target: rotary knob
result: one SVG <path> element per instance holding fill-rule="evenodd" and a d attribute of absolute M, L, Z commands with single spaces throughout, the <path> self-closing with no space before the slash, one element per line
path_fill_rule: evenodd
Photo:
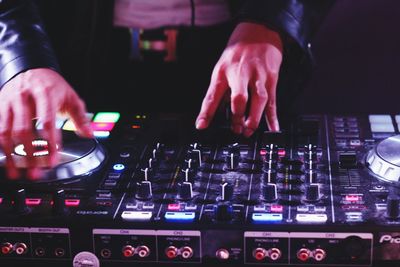
<path fill-rule="evenodd" d="M 230 170 L 236 170 L 239 164 L 240 160 L 240 154 L 233 153 L 229 153 L 226 157 L 226 161 L 227 169 Z"/>
<path fill-rule="evenodd" d="M 265 161 L 275 161 L 275 163 L 278 159 L 278 147 L 274 144 L 269 144 L 265 146 Z"/>

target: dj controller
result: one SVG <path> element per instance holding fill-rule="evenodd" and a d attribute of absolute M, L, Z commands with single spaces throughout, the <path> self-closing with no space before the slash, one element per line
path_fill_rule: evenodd
<path fill-rule="evenodd" d="M 269 265 L 274 266 L 398 266 L 400 262 L 400 190 L 400 115 L 391 114 L 385 115 L 303 115 L 283 124 L 281 132 L 258 131 L 250 139 L 234 135 L 224 123 L 216 123 L 209 129 L 200 132 L 194 129 L 193 118 L 178 114 L 120 114 L 116 112 L 98 112 L 91 119 L 96 139 L 84 139 L 76 136 L 72 121 L 60 119 L 56 123 L 63 131 L 63 147 L 58 150 L 60 162 L 56 167 L 45 170 L 44 178 L 34 181 L 24 179 L 9 181 L 3 173 L 0 179 L 0 266 L 183 266 L 210 266 L 214 265 L 245 266 Z M 33 142 L 37 159 L 48 156 L 47 141 L 39 138 Z M 17 165 L 24 167 L 26 154 L 23 145 L 17 144 L 12 155 Z M 0 153 L 0 162 L 4 163 L 5 157 Z"/>

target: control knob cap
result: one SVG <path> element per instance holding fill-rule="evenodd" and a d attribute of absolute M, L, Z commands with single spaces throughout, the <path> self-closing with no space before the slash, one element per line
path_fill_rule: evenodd
<path fill-rule="evenodd" d="M 142 182 L 138 182 L 136 186 L 136 196 L 134 196 L 138 199 L 143 200 L 151 199 L 152 197 L 152 189 L 151 182 L 149 181 L 140 181 Z"/>
<path fill-rule="evenodd" d="M 277 200 L 277 188 L 276 184 L 272 183 L 262 184 L 262 196 L 261 196 L 264 201 L 268 202 L 272 202 Z"/>
<path fill-rule="evenodd" d="M 20 189 L 16 191 L 14 197 L 14 211 L 17 213 L 22 214 L 27 213 L 29 209 L 28 208 L 26 204 L 26 196 L 25 189 Z"/>

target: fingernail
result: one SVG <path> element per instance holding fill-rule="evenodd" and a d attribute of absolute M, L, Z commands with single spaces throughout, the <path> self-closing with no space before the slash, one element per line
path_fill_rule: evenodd
<path fill-rule="evenodd" d="M 254 132 L 252 129 L 246 128 L 244 129 L 244 133 L 243 133 L 245 137 L 250 137 Z"/>
<path fill-rule="evenodd" d="M 207 128 L 208 124 L 207 126 L 207 121 L 204 119 L 199 119 L 196 123 L 196 128 L 200 130 L 200 129 L 204 129 Z"/>
<path fill-rule="evenodd" d="M 242 126 L 238 124 L 237 124 L 233 126 L 233 132 L 236 134 L 241 134 L 242 132 Z"/>

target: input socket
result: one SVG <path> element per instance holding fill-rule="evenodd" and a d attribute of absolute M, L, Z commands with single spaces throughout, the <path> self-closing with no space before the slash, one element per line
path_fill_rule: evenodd
<path fill-rule="evenodd" d="M 122 248 L 122 253 L 125 258 L 128 258 L 133 256 L 135 252 L 135 248 L 134 247 L 130 245 L 127 245 Z"/>
<path fill-rule="evenodd" d="M 279 250 L 281 249 L 276 248 L 272 248 L 267 251 L 267 253 L 268 257 L 273 261 L 275 261 L 281 258 L 282 254 L 283 253 Z"/>
<path fill-rule="evenodd" d="M 180 249 L 181 257 L 184 259 L 190 259 L 192 257 L 194 253 L 193 254 L 193 250 L 192 248 L 188 246 L 185 246 Z"/>
<path fill-rule="evenodd" d="M 254 259 L 258 260 L 256 261 L 261 261 L 265 259 L 267 257 L 268 253 L 266 249 L 262 248 L 259 247 L 259 248 L 254 249 L 252 253 Z"/>
<path fill-rule="evenodd" d="M 107 259 L 111 257 L 111 250 L 107 248 L 103 248 L 100 252 L 100 256 L 103 258 L 107 258 Z"/>
<path fill-rule="evenodd" d="M 174 246 L 171 246 L 167 247 L 165 251 L 165 255 L 166 255 L 168 259 L 172 259 L 176 258 L 176 257 L 178 253 L 178 249 Z"/>
<path fill-rule="evenodd" d="M 57 257 L 63 257 L 65 254 L 65 249 L 61 248 L 56 248 L 54 251 L 54 255 Z"/>
<path fill-rule="evenodd" d="M 25 254 L 28 250 L 27 245 L 25 243 L 21 243 L 19 242 L 14 245 L 14 249 L 17 255 L 21 255 Z"/>
<path fill-rule="evenodd" d="M 8 242 L 5 242 L 1 244 L 1 253 L 4 255 L 11 253 L 13 250 L 13 246 L 12 244 Z"/>
<path fill-rule="evenodd" d="M 39 257 L 43 257 L 46 253 L 45 249 L 42 247 L 37 247 L 34 251 L 35 255 Z"/>
<path fill-rule="evenodd" d="M 138 247 L 137 250 L 138 255 L 140 258 L 144 258 L 149 256 L 150 254 L 150 250 L 147 246 L 143 245 L 142 245 Z"/>
<path fill-rule="evenodd" d="M 311 255 L 311 251 L 309 249 L 305 248 L 301 248 L 297 253 L 297 257 L 300 261 L 304 262 L 308 260 L 309 260 L 309 259 Z"/>
<path fill-rule="evenodd" d="M 315 260 L 319 262 L 324 260 L 326 257 L 326 251 L 320 248 L 316 248 L 318 249 L 313 250 L 313 257 Z"/>

